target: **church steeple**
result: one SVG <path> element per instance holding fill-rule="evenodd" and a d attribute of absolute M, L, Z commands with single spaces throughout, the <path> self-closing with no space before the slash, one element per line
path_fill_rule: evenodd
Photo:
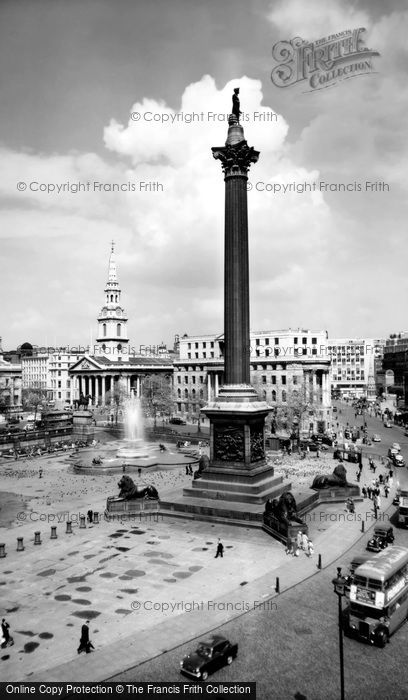
<path fill-rule="evenodd" d="M 105 356 L 113 361 L 118 360 L 125 361 L 129 359 L 128 348 L 129 341 L 127 337 L 127 317 L 123 308 L 120 304 L 121 300 L 121 290 L 117 278 L 116 260 L 115 251 L 115 245 L 112 240 L 108 269 L 108 279 L 104 289 L 105 299 L 105 303 L 98 317 L 98 328 L 97 345 L 95 349 L 97 355 Z"/>

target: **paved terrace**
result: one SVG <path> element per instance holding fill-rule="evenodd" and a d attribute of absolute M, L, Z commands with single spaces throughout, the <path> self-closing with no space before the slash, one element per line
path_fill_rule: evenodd
<path fill-rule="evenodd" d="M 2 528 L 0 538 L 6 545 L 7 557 L 3 559 L 0 580 L 0 613 L 10 621 L 15 646 L 2 650 L 0 660 L 1 676 L 9 681 L 94 681 L 103 680 L 214 628 L 275 594 L 276 576 L 282 591 L 313 575 L 318 575 L 318 554 L 322 555 L 323 567 L 329 566 L 362 536 L 361 523 L 365 523 L 365 531 L 374 524 L 371 501 L 358 502 L 355 515 L 347 515 L 343 503 L 320 506 L 306 517 L 316 554 L 311 560 L 302 552 L 298 558 L 286 555 L 284 547 L 262 531 L 227 525 L 167 518 L 113 522 L 79 528 L 79 515 L 91 508 L 103 513 L 106 495 L 117 493 L 118 475 L 85 476 L 69 473 L 65 459 L 12 463 L 0 468 L 6 488 L 12 495 L 5 498 L 1 515 L 8 528 Z M 157 485 L 159 493 L 190 483 L 183 467 L 172 472 L 144 474 L 143 481 Z M 303 461 L 285 469 L 298 470 L 298 484 L 310 483 L 309 472 L 331 473 L 334 463 L 328 455 L 319 460 Z M 90 635 L 96 650 L 90 655 L 76 655 L 81 625 L 87 619 L 91 620 Z M 225 545 L 224 559 L 214 558 L 218 536 Z M 16 552 L 16 536 L 24 537 L 25 551 Z M 365 463 L 361 485 L 373 478 Z M 57 525 L 58 540 L 50 540 L 50 524 Z M 34 545 L 34 531 L 41 531 L 42 545 Z M 72 535 L 65 534 L 67 518 L 73 522 Z M 354 481 L 354 465 L 349 466 L 349 480 Z M 40 465 L 44 471 L 42 480 L 37 476 Z"/>

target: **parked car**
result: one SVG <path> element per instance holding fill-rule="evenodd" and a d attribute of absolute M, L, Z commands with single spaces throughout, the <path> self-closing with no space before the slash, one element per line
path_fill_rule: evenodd
<path fill-rule="evenodd" d="M 366 548 L 369 552 L 370 551 L 378 552 L 385 548 L 390 544 L 394 543 L 394 535 L 392 526 L 382 525 L 377 525 L 374 529 L 374 534 L 372 538 L 368 541 Z"/>
<path fill-rule="evenodd" d="M 394 449 L 398 451 L 399 453 L 401 449 L 401 448 L 399 443 L 395 442 L 392 445 L 392 449 Z"/>
<path fill-rule="evenodd" d="M 402 455 L 401 454 L 397 454 L 393 456 L 392 461 L 395 467 L 405 467 L 405 461 Z"/>
<path fill-rule="evenodd" d="M 205 681 L 211 673 L 226 665 L 230 665 L 237 655 L 238 649 L 238 644 L 232 644 L 224 637 L 220 635 L 214 635 L 207 640 L 200 642 L 195 652 L 184 657 L 180 664 L 180 672 L 189 676 L 200 679 Z"/>
<path fill-rule="evenodd" d="M 394 456 L 398 454 L 398 450 L 394 449 L 396 448 L 390 447 L 388 451 L 388 457 L 392 459 L 393 459 Z"/>
<path fill-rule="evenodd" d="M 375 442 L 381 442 L 381 438 L 378 434 L 374 434 L 372 438 L 372 441 Z"/>
<path fill-rule="evenodd" d="M 169 419 L 169 423 L 171 424 L 180 425 L 186 425 L 186 421 L 183 419 L 179 417 L 173 417 Z"/>

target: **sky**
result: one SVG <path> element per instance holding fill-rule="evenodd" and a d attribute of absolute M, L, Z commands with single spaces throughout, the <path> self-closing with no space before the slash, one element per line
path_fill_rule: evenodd
<path fill-rule="evenodd" d="M 261 153 L 249 173 L 248 196 L 250 256 L 251 329 L 255 331 L 293 328 L 326 329 L 331 337 L 385 337 L 408 328 L 403 305 L 408 296 L 406 273 L 408 201 L 407 193 L 408 9 L 404 0 L 353 0 L 252 0 L 79 0 L 1 0 L 0 5 L 0 299 L 0 333 L 4 350 L 28 341 L 40 345 L 87 344 L 96 337 L 98 314 L 103 304 L 111 240 L 115 241 L 119 278 L 132 346 L 172 343 L 175 335 L 221 333 L 223 328 L 223 270 L 224 184 L 220 163 L 212 158 L 211 147 L 225 144 L 233 89 L 240 86 L 242 121 L 248 143 Z M 371 71 L 311 87 L 309 78 L 280 87 L 270 77 L 277 65 L 275 45 L 298 38 L 308 42 L 364 27 L 363 45 L 374 52 Z M 369 183 L 384 183 L 383 190 L 374 191 Z"/>

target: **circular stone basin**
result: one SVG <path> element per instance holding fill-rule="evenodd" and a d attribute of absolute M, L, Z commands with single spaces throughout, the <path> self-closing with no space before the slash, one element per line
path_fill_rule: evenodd
<path fill-rule="evenodd" d="M 161 452 L 158 443 L 153 442 L 149 443 L 138 440 L 133 441 L 115 440 L 108 443 L 91 448 L 81 450 L 80 455 L 75 454 L 73 468 L 76 473 L 90 473 L 97 474 L 122 472 L 124 465 L 129 474 L 137 472 L 138 468 L 153 469 L 172 469 L 189 464 L 194 465 L 198 463 L 199 458 L 191 454 L 186 454 L 178 450 L 171 444 L 166 444 L 166 450 Z M 92 464 L 93 458 L 101 458 L 101 464 Z"/>

